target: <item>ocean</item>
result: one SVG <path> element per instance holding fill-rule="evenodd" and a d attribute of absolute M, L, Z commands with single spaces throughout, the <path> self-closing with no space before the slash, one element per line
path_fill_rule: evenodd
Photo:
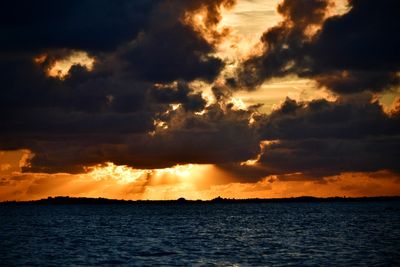
<path fill-rule="evenodd" d="M 388 202 L 336 203 L 190 203 L 106 205 L 39 205 L 25 204 L 0 206 L 0 266 L 289 266 L 400 266 L 400 204 L 397 200 Z"/>

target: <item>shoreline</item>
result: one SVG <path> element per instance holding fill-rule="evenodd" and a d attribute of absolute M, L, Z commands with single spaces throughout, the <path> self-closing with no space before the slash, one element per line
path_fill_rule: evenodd
<path fill-rule="evenodd" d="M 64 196 L 59 196 L 55 197 L 49 197 L 44 199 L 27 201 L 6 201 L 0 202 L 0 205 L 18 205 L 25 204 L 48 205 L 95 205 L 116 204 L 120 204 L 124 205 L 129 204 L 187 204 L 232 203 L 237 203 L 335 203 L 366 202 L 375 202 L 400 201 L 400 196 L 388 196 L 366 197 L 326 197 L 326 198 L 306 196 L 286 198 L 261 198 L 239 199 L 231 199 L 218 197 L 211 200 L 187 200 L 183 198 L 180 198 L 176 200 L 125 200 L 102 198 L 72 197 Z"/>

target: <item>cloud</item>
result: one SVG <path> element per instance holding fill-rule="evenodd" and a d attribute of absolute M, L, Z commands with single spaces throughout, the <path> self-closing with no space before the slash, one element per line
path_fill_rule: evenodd
<path fill-rule="evenodd" d="M 297 102 L 288 98 L 281 107 L 268 116 L 258 120 L 261 139 L 269 141 L 263 143 L 260 154 L 254 166 L 235 167 L 240 172 L 244 172 L 240 176 L 253 176 L 257 177 L 269 175 L 281 175 L 302 174 L 297 177 L 319 178 L 336 175 L 346 172 L 372 172 L 385 169 L 396 173 L 400 172 L 398 164 L 400 157 L 399 151 L 400 147 L 400 113 L 390 115 L 386 114 L 378 103 L 371 103 L 369 98 L 357 102 L 342 98 L 330 103 L 326 100 L 316 100 L 309 102 Z"/>
<path fill-rule="evenodd" d="M 214 46 L 224 35 L 224 33 L 219 33 L 216 28 L 221 19 L 221 7 L 230 7 L 236 2 L 232 0 L 204 1 L 166 1 L 155 10 L 148 30 L 139 35 L 136 40 L 121 48 L 119 55 L 124 62 L 130 67 L 132 72 L 138 79 L 142 79 L 154 82 L 172 82 L 180 79 L 190 81 L 197 79 L 201 79 L 210 82 L 214 80 L 224 66 L 224 62 L 220 59 L 212 55 L 216 51 Z M 201 16 L 201 25 L 199 28 L 194 21 L 197 16 Z"/>
<path fill-rule="evenodd" d="M 385 113 L 382 106 L 377 102 L 373 101 L 370 95 L 366 94 L 362 96 L 358 95 L 354 96 L 343 96 L 332 102 L 322 99 L 305 102 L 296 101 L 289 98 L 277 109 L 268 115 L 262 114 L 254 116 L 256 129 L 260 144 L 259 154 L 245 161 L 237 162 L 232 161 L 218 164 L 218 168 L 229 173 L 239 181 L 255 182 L 267 176 L 276 175 L 282 180 L 320 180 L 326 177 L 351 172 L 375 172 L 381 170 L 388 170 L 398 176 L 400 170 L 397 163 L 400 159 L 399 149 L 400 139 L 400 113 L 394 111 L 390 113 Z"/>
<path fill-rule="evenodd" d="M 66 1 L 56 4 L 46 1 L 33 4 L 25 1 L 3 2 L 2 31 L 7 38 L 1 45 L 0 66 L 2 89 L 0 103 L 2 126 L 0 130 L 0 150 L 29 149 L 35 155 L 25 171 L 82 173 L 85 166 L 111 161 L 116 163 L 146 167 L 172 166 L 180 162 L 210 162 L 224 152 L 215 150 L 227 148 L 229 142 L 213 147 L 222 137 L 230 122 L 223 123 L 223 111 L 214 110 L 221 113 L 221 123 L 208 121 L 193 113 L 204 110 L 206 102 L 200 93 L 194 92 L 187 82 L 198 79 L 212 81 L 224 65 L 221 60 L 213 56 L 214 44 L 203 36 L 194 26 L 187 23 L 185 17 L 200 12 L 204 13 L 204 24 L 214 29 L 221 18 L 220 11 L 222 6 L 228 7 L 234 4 L 232 0 L 209 1 L 126 1 L 115 2 L 107 1 Z M 48 69 L 56 63 L 79 53 L 86 53 L 94 62 L 90 70 L 78 62 L 66 69 L 63 77 L 48 76 Z M 157 128 L 157 122 L 171 124 L 174 119 L 207 125 L 202 131 L 189 129 L 183 130 L 171 127 L 168 132 L 161 133 Z M 190 139 L 196 131 L 203 140 L 202 146 L 190 144 Z M 170 104 L 180 105 L 182 109 L 173 111 Z M 237 132 L 249 130 L 243 126 L 238 127 Z M 233 141 L 236 129 L 232 129 L 232 137 L 226 140 Z M 246 120 L 241 117 L 234 123 Z M 215 38 L 218 32 L 212 32 Z M 214 155 L 208 160 L 208 154 Z M 178 140 L 174 134 L 183 139 Z"/>
<path fill-rule="evenodd" d="M 345 172 L 364 172 L 388 169 L 398 173 L 400 170 L 397 163 L 399 158 L 398 152 L 400 137 L 384 138 L 374 138 L 367 138 L 360 140 L 334 139 L 316 139 L 284 140 L 276 144 L 270 145 L 264 148 L 264 152 L 260 159 L 260 161 L 270 173 L 277 174 L 301 173 L 305 176 L 319 178 L 334 175 L 338 175 Z"/>
<path fill-rule="evenodd" d="M 257 133 L 254 127 L 249 126 L 250 111 L 235 111 L 228 107 L 224 110 L 218 104 L 207 107 L 203 115 L 194 114 L 190 115 L 178 111 L 176 114 L 171 116 L 168 122 L 169 128 L 161 132 L 153 137 L 147 150 L 141 150 L 140 157 L 136 162 L 140 162 L 145 160 L 149 162 L 164 162 L 169 165 L 176 163 L 182 164 L 189 163 L 198 163 L 207 164 L 228 162 L 235 161 L 242 161 L 255 155 L 258 147 L 258 142 Z"/>
<path fill-rule="evenodd" d="M 304 54 L 304 47 L 309 39 L 307 35 L 307 28 L 319 25 L 323 22 L 326 11 L 329 5 L 329 1 L 325 0 L 303 0 L 299 1 L 287 0 L 281 3 L 277 9 L 279 14 L 283 16 L 284 20 L 276 26 L 271 28 L 264 33 L 261 40 L 264 45 L 264 53 L 253 57 L 245 61 L 239 74 L 239 78 L 242 83 L 252 89 L 266 80 L 276 77 L 281 77 L 293 73 L 301 73 L 305 68 L 307 59 Z"/>
<path fill-rule="evenodd" d="M 222 60 L 210 55 L 214 51 L 212 45 L 208 43 L 205 39 L 194 31 L 190 26 L 178 23 L 168 27 L 158 28 L 149 33 L 143 35 L 134 43 L 126 47 L 122 50 L 120 55 L 129 65 L 133 74 L 142 79 L 154 82 L 171 82 L 175 80 L 182 79 L 189 81 L 197 79 L 203 79 L 207 81 L 212 81 L 218 74 L 222 70 L 223 64 Z"/>
<path fill-rule="evenodd" d="M 319 139 L 329 138 L 346 139 L 361 139 L 370 136 L 394 136 L 398 134 L 400 130 L 399 124 L 400 120 L 399 114 L 395 114 L 391 116 L 385 113 L 380 105 L 376 102 L 370 103 L 371 99 L 367 98 L 364 99 L 358 98 L 358 102 L 344 98 L 340 98 L 336 101 L 332 102 L 322 99 L 309 102 L 300 102 L 287 98 L 280 108 L 272 112 L 261 124 L 261 130 L 264 138 L 268 140 L 285 139 L 289 140 L 318 138 Z"/>
<path fill-rule="evenodd" d="M 180 82 L 173 86 L 168 85 L 166 86 L 156 86 L 151 92 L 152 96 L 156 102 L 166 104 L 183 104 L 184 110 L 195 111 L 202 111 L 206 105 L 206 101 L 202 97 L 201 93 L 194 93 L 190 87 L 185 83 Z"/>
<path fill-rule="evenodd" d="M 33 4 L 25 1 L 3 2 L 1 34 L 8 37 L 0 45 L 0 83 L 2 88 L 0 100 L 0 150 L 28 149 L 35 155 L 24 168 L 24 172 L 51 173 L 83 173 L 86 167 L 109 162 L 141 169 L 170 167 L 179 164 L 215 164 L 220 169 L 230 173 L 241 182 L 257 181 L 269 175 L 279 175 L 283 180 L 298 174 L 304 178 L 318 179 L 343 172 L 388 170 L 398 173 L 399 145 L 399 112 L 388 115 L 370 97 L 360 94 L 353 98 L 346 93 L 368 90 L 378 91 L 396 83 L 396 78 L 392 74 L 398 71 L 397 54 L 383 55 L 385 48 L 377 49 L 378 42 L 369 43 L 367 39 L 378 36 L 394 41 L 389 46 L 397 44 L 398 37 L 390 35 L 397 24 L 391 23 L 390 14 L 380 2 L 374 11 L 375 17 L 364 12 L 370 1 L 352 1 L 353 8 L 347 14 L 326 19 L 326 12 L 330 7 L 330 2 L 322 0 L 286 0 L 277 8 L 285 20 L 264 34 L 265 53 L 244 63 L 239 81 L 231 81 L 230 86 L 243 83 L 248 86 L 255 86 L 267 79 L 294 74 L 311 78 L 341 95 L 336 102 L 318 100 L 307 103 L 287 99 L 282 106 L 268 115 L 258 113 L 259 105 L 248 107 L 237 107 L 232 99 L 232 92 L 215 81 L 227 63 L 215 55 L 216 46 L 228 32 L 218 30 L 222 7 L 230 8 L 235 2 L 229 0 L 185 1 L 181 0 L 159 1 L 142 1 L 69 1 L 56 4 L 44 1 Z M 54 64 L 80 54 L 94 62 L 90 68 L 78 60 L 66 67 L 63 77 L 49 76 L 49 70 Z M 209 83 L 215 102 L 206 101 L 204 94 L 193 85 L 192 81 Z M 370 45 L 377 54 L 354 54 L 349 51 L 343 52 L 339 47 L 359 48 L 360 44 Z M 337 37 L 347 31 L 346 36 L 355 36 L 355 40 Z M 330 49 L 332 39 L 337 38 L 338 46 Z M 383 26 L 388 26 L 386 34 L 376 32 Z M 252 159 L 256 164 L 242 164 Z M 356 25 L 347 21 L 361 21 Z M 365 33 L 355 34 L 365 28 Z M 390 6 L 393 2 L 383 0 Z M 333 52 L 332 57 L 324 53 Z"/>
<path fill-rule="evenodd" d="M 340 94 L 345 94 L 366 91 L 373 91 L 378 92 L 400 84 L 399 72 L 400 58 L 397 48 L 400 44 L 400 39 L 398 35 L 397 11 L 400 7 L 398 1 L 392 0 L 386 0 L 378 2 L 370 0 L 360 1 L 356 0 L 350 1 L 351 10 L 346 14 L 333 16 L 325 19 L 332 4 L 331 1 L 325 0 L 297 1 L 285 0 L 278 7 L 279 13 L 284 17 L 284 21 L 277 26 L 266 31 L 261 39 L 265 47 L 263 55 L 248 59 L 243 65 L 239 77 L 243 84 L 250 87 L 259 85 L 264 81 L 276 77 L 281 77 L 290 74 L 296 74 L 301 77 L 307 77 L 316 80 L 320 85 Z"/>
<path fill-rule="evenodd" d="M 324 26 L 310 47 L 310 54 L 314 59 L 313 67 L 317 81 L 337 92 L 342 93 L 355 92 L 363 90 L 380 91 L 400 84 L 400 79 L 397 73 L 400 69 L 400 55 L 396 49 L 400 44 L 400 37 L 396 33 L 399 29 L 396 17 L 400 5 L 398 1 L 388 0 L 379 2 L 354 0 L 349 2 L 352 8 L 348 13 L 340 17 L 332 17 L 325 22 Z M 337 72 L 343 72 L 343 75 L 336 75 Z M 328 75 L 334 77 L 329 79 Z"/>
<path fill-rule="evenodd" d="M 48 133 L 42 136 L 26 140 L 35 154 L 30 167 L 25 168 L 25 171 L 47 172 L 71 172 L 78 173 L 83 171 L 85 167 L 109 161 L 119 165 L 126 165 L 138 168 L 163 168 L 181 164 L 195 163 L 200 164 L 207 164 L 231 162 L 239 162 L 255 156 L 258 152 L 258 138 L 254 127 L 249 126 L 250 111 L 232 110 L 229 105 L 225 110 L 217 104 L 207 107 L 202 115 L 186 111 L 184 103 L 180 108 L 162 115 L 158 118 L 167 128 L 155 126 L 154 132 L 116 132 L 115 127 L 102 131 L 98 129 L 84 133 L 60 133 L 52 135 Z"/>
<path fill-rule="evenodd" d="M 4 1 L 0 4 L 1 20 L 0 32 L 3 37 L 0 46 L 2 51 L 41 51 L 48 49 L 66 48 L 91 51 L 109 51 L 114 49 L 122 43 L 133 39 L 143 29 L 147 27 L 152 10 L 162 1 L 154 0 L 142 0 L 134 1 L 124 0 L 116 2 L 112 1 L 73 0 L 69 1 L 63 0 L 58 2 L 43 0 L 35 2 L 24 0 Z"/>

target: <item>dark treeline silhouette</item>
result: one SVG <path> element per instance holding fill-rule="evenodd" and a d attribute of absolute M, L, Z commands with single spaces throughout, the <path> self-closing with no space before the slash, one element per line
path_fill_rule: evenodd
<path fill-rule="evenodd" d="M 281 203 L 315 203 L 322 202 L 320 203 L 333 202 L 369 202 L 392 201 L 400 201 L 400 196 L 390 196 L 368 197 L 331 197 L 323 198 L 308 196 L 285 198 L 261 198 L 239 199 L 235 199 L 218 197 L 211 200 L 187 200 L 184 198 L 180 198 L 176 200 L 122 200 L 102 198 L 71 197 L 66 196 L 59 196 L 55 197 L 49 197 L 45 199 L 26 201 L 10 201 L 0 202 L 0 205 L 21 204 L 57 205 L 91 204 L 101 205 L 104 204 L 166 204 L 177 203 L 181 204 L 192 203 L 204 204 L 211 203 Z"/>

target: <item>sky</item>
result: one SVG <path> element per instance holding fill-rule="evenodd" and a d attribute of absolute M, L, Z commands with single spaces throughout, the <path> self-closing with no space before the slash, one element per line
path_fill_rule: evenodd
<path fill-rule="evenodd" d="M 273 198 L 303 196 L 344 196 L 351 197 L 400 195 L 400 44 L 398 14 L 400 3 L 396 0 L 172 0 L 105 1 L 83 0 L 39 1 L 18 0 L 0 2 L 0 88 L 0 201 L 41 199 L 49 196 L 102 197 L 118 199 L 211 199 L 219 196 L 227 198 Z"/>

